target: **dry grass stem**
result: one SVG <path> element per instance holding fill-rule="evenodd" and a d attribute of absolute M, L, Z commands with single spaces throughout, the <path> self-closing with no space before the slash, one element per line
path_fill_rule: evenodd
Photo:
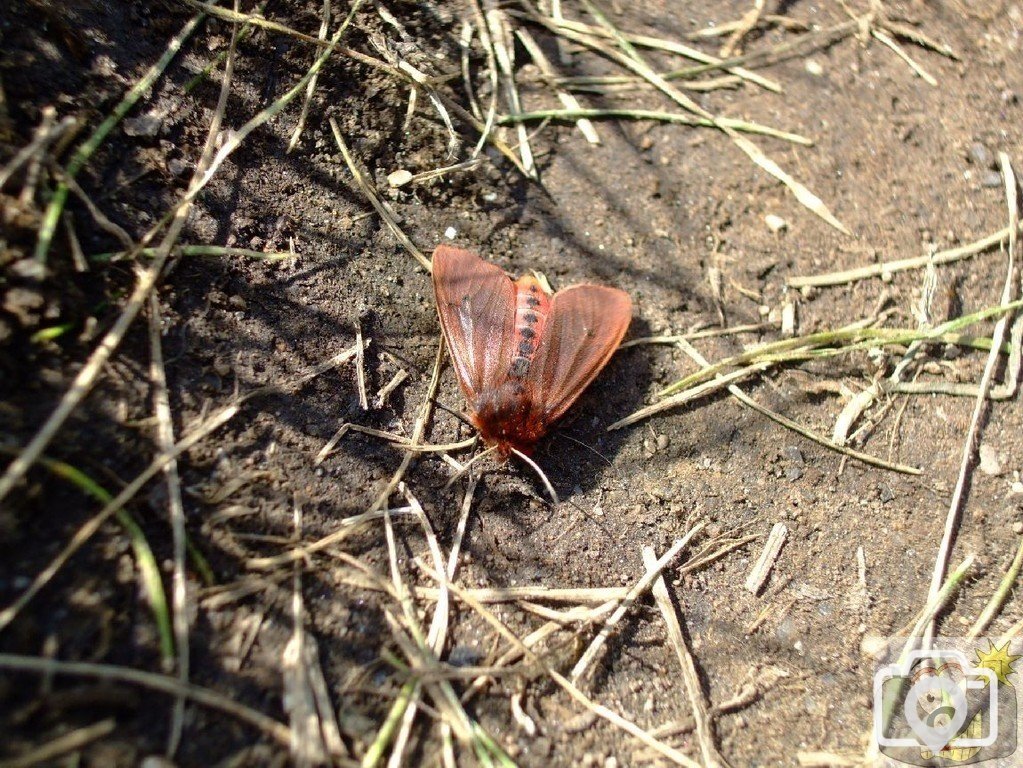
<path fill-rule="evenodd" d="M 74 729 L 57 737 L 46 743 L 31 749 L 14 758 L 0 760 L 0 768 L 28 768 L 42 764 L 54 764 L 56 760 L 67 753 L 79 751 L 89 744 L 113 733 L 117 725 L 116 718 L 109 718 L 90 725 Z"/>
<path fill-rule="evenodd" d="M 394 214 L 381 200 L 372 183 L 361 170 L 354 160 L 335 120 L 332 116 L 329 121 L 335 140 L 350 171 L 357 185 L 398 241 L 427 271 L 431 271 L 431 263 L 421 251 L 412 242 L 400 227 Z"/>
<path fill-rule="evenodd" d="M 376 520 L 382 519 L 386 514 L 395 515 L 413 514 L 409 507 L 400 507 L 387 510 L 375 510 L 348 517 L 338 522 L 338 530 L 314 542 L 299 545 L 288 551 L 276 556 L 253 558 L 246 562 L 246 567 L 253 570 L 273 570 L 291 563 L 307 559 L 312 555 L 339 543 L 353 533 L 357 527 Z"/>
<path fill-rule="evenodd" d="M 369 410 L 369 404 L 366 386 L 365 367 L 365 350 L 369 344 L 369 340 L 364 341 L 362 333 L 361 324 L 356 324 L 355 335 L 356 333 L 356 359 L 355 364 L 357 388 L 359 399 L 359 404 L 363 411 Z"/>
<path fill-rule="evenodd" d="M 374 400 L 374 404 L 375 408 L 380 409 L 384 408 L 390 395 L 409 378 L 409 374 L 404 368 L 395 373 L 391 379 L 379 390 Z"/>
<path fill-rule="evenodd" d="M 770 574 L 788 535 L 788 530 L 784 523 L 778 522 L 773 526 L 760 556 L 748 575 L 744 585 L 745 589 L 755 595 L 759 593 Z"/>
<path fill-rule="evenodd" d="M 782 426 L 795 432 L 829 449 L 871 465 L 906 474 L 921 474 L 921 469 L 887 461 L 871 455 L 835 443 L 790 419 L 763 406 L 733 384 L 728 384 L 727 389 L 730 394 L 744 404 Z M 686 340 L 680 339 L 677 343 L 681 349 L 702 367 L 704 374 L 712 365 Z M 629 417 L 608 426 L 608 430 L 616 429 L 624 425 Z M 784 340 L 789 343 L 795 340 Z"/>
<path fill-rule="evenodd" d="M 676 764 L 692 768 L 698 768 L 699 764 L 680 751 L 654 738 L 639 726 L 610 709 L 593 701 L 567 678 L 548 665 L 490 611 L 480 603 L 476 601 L 453 582 L 449 587 L 454 594 L 476 612 L 510 642 L 532 663 L 542 666 L 547 675 L 573 699 L 595 715 L 606 720 L 616 727 L 628 733 Z"/>
<path fill-rule="evenodd" d="M 937 554 L 928 596 L 930 602 L 934 602 L 941 590 L 965 502 L 969 478 L 974 466 L 981 420 L 988 407 L 987 393 L 992 383 L 1009 317 L 1003 316 L 996 322 L 992 335 L 992 346 L 979 383 L 979 390 L 963 446 L 959 473 L 949 506 L 942 537 Z M 1016 288 L 1015 252 L 1019 218 L 1016 178 L 1009 159 L 1005 153 L 1000 153 L 1009 216 L 1006 278 L 1001 293 L 1001 302 L 1004 306 L 1011 301 Z M 932 615 L 923 633 L 923 645 L 928 648 L 935 631 L 935 619 Z"/>
<path fill-rule="evenodd" d="M 428 389 L 418 417 L 414 425 L 411 441 L 413 445 L 421 443 L 433 410 L 433 405 L 439 385 L 440 374 L 444 351 L 443 337 L 440 338 Z M 400 465 L 370 507 L 370 512 L 383 508 L 392 494 L 401 482 L 416 456 L 414 452 L 405 452 Z"/>
<path fill-rule="evenodd" d="M 644 35 L 621 33 L 625 40 L 634 45 L 675 54 L 697 61 L 712 68 L 719 68 L 742 79 L 776 93 L 782 93 L 782 86 L 777 82 L 740 66 L 730 66 L 727 61 L 678 42 Z M 553 31 L 558 32 L 558 27 L 598 38 L 612 39 L 612 35 L 605 29 L 576 21 L 553 17 L 552 22 L 556 27 Z"/>
<path fill-rule="evenodd" d="M 19 672 L 32 672 L 49 676 L 63 675 L 126 683 L 173 696 L 180 695 L 199 705 L 228 715 L 235 719 L 252 727 L 284 748 L 290 744 L 290 730 L 283 724 L 226 696 L 209 689 L 190 683 L 186 685 L 171 677 L 113 665 L 63 661 L 12 654 L 0 653 L 0 669 Z"/>
<path fill-rule="evenodd" d="M 513 115 L 521 113 L 521 102 L 514 74 L 514 40 L 509 24 L 507 14 L 495 6 L 483 10 L 495 56 L 509 113 Z M 530 177 L 537 178 L 537 173 L 528 134 L 525 125 L 519 123 L 517 130 L 522 166 Z"/>
<path fill-rule="evenodd" d="M 681 668 L 683 681 L 693 714 L 697 736 L 705 768 L 721 768 L 727 764 L 716 748 L 712 722 L 708 708 L 705 702 L 700 680 L 693 657 L 687 645 L 676 607 L 671 598 L 663 574 L 659 573 L 653 585 L 652 592 L 666 626 L 668 636 L 679 660 Z M 653 547 L 645 546 L 643 550 L 643 561 L 648 572 L 656 568 L 657 560 Z"/>
<path fill-rule="evenodd" d="M 901 271 L 923 268 L 929 264 L 942 265 L 965 259 L 1007 243 L 1012 232 L 1008 226 L 972 243 L 932 254 L 875 264 L 848 270 L 811 276 L 801 276 L 786 278 L 786 285 L 793 288 L 801 288 L 805 286 L 822 287 L 845 284 L 876 277 L 883 278 Z M 1020 224 L 1017 224 L 1016 231 L 1020 232 Z"/>
<path fill-rule="evenodd" d="M 588 647 L 571 670 L 570 677 L 573 684 L 578 684 L 587 672 L 597 655 L 608 639 L 615 626 L 633 606 L 638 598 L 646 592 L 661 573 L 679 554 L 697 533 L 705 527 L 705 523 L 698 523 L 683 538 L 676 540 L 671 548 L 651 567 L 647 568 L 644 575 L 627 593 L 615 611 L 605 620 L 603 625 Z"/>
<path fill-rule="evenodd" d="M 515 33 L 542 74 L 550 80 L 554 78 L 556 74 L 552 65 L 529 31 L 523 28 L 518 28 Z M 588 118 L 581 117 L 575 120 L 576 126 L 590 144 L 599 145 L 601 141 L 593 124 Z M 566 110 L 581 110 L 582 106 L 574 95 L 560 88 L 554 87 L 557 96 Z"/>
<path fill-rule="evenodd" d="M 185 566 L 186 546 L 185 515 L 179 474 L 176 460 L 170 460 L 164 468 L 167 491 L 168 512 L 172 536 L 173 585 L 172 594 L 173 618 L 178 679 L 183 685 L 188 683 L 190 671 L 188 602 Z M 153 404 L 158 423 L 157 446 L 165 454 L 173 451 L 175 439 L 164 364 L 161 339 L 162 323 L 158 296 L 154 292 L 149 294 L 149 337 L 151 357 L 150 378 L 153 391 Z M 172 758 L 180 743 L 184 725 L 184 697 L 178 697 L 174 705 L 166 750 L 168 758 Z"/>
<path fill-rule="evenodd" d="M 296 766 L 303 768 L 322 764 L 347 756 L 320 664 L 316 642 L 305 632 L 305 608 L 302 596 L 301 573 L 299 563 L 293 565 L 292 598 L 292 635 L 283 651 L 281 662 L 284 687 L 284 708 L 289 717 L 291 736 L 290 752 Z M 295 502 L 295 536 L 301 536 L 301 506 Z"/>
<path fill-rule="evenodd" d="M 714 119 L 704 118 L 681 113 L 629 108 L 600 108 L 586 109 L 577 107 L 573 108 L 538 110 L 503 116 L 498 120 L 498 124 L 515 124 L 524 122 L 546 120 L 564 120 L 577 122 L 594 119 L 617 119 L 640 120 L 717 128 L 721 125 L 737 131 L 768 136 L 804 146 L 813 146 L 813 140 L 798 134 L 780 130 L 754 122 L 725 117 Z"/>
<path fill-rule="evenodd" d="M 871 35 L 890 49 L 900 58 L 923 80 L 933 87 L 938 87 L 938 81 L 921 67 L 918 63 L 913 60 L 898 43 L 886 34 L 880 29 L 875 28 L 871 30 Z"/>
<path fill-rule="evenodd" d="M 621 344 L 619 348 L 651 344 L 677 344 L 681 339 L 690 341 L 705 338 L 752 333 L 758 333 L 777 328 L 777 323 L 759 323 L 723 328 L 713 328 L 695 331 L 684 334 L 649 336 L 632 339 Z"/>

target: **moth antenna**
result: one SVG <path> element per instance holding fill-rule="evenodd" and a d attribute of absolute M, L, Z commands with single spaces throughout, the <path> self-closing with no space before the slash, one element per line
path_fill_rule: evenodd
<path fill-rule="evenodd" d="M 612 462 L 609 459 L 594 448 L 586 443 L 571 436 L 563 432 L 559 432 L 558 434 L 583 447 L 589 450 L 603 460 L 609 467 L 613 466 Z"/>
<path fill-rule="evenodd" d="M 543 471 L 534 461 L 521 451 L 512 447 L 511 449 L 512 453 L 529 465 L 541 480 L 555 505 L 559 505 L 560 501 L 552 485 Z"/>
<path fill-rule="evenodd" d="M 437 407 L 447 412 L 464 423 L 468 427 L 475 428 L 470 419 L 466 416 L 464 412 L 448 407 L 435 398 L 431 398 L 430 401 Z"/>
<path fill-rule="evenodd" d="M 471 458 L 467 463 L 450 478 L 444 487 L 447 488 L 453 484 L 461 477 L 469 471 L 469 470 L 476 461 L 492 453 L 498 449 L 495 445 L 489 448 Z"/>

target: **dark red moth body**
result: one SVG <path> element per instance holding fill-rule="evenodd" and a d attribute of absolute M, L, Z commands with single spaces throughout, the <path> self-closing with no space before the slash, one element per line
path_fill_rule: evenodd
<path fill-rule="evenodd" d="M 433 279 L 439 316 L 461 388 L 469 402 L 471 420 L 487 444 L 496 446 L 504 457 L 515 449 L 527 454 L 594 379 L 618 347 L 631 321 L 631 300 L 624 291 L 604 286 L 576 285 L 549 296 L 535 278 L 528 275 L 513 281 L 498 267 L 465 250 L 441 244 L 433 253 Z"/>

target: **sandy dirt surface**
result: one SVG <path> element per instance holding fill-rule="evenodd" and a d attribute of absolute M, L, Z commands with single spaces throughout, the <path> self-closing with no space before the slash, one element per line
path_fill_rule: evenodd
<path fill-rule="evenodd" d="M 466 406 L 449 364 L 430 400 L 440 334 L 430 278 L 370 205 L 341 153 L 329 120 L 407 237 L 427 255 L 442 241 L 479 252 L 515 276 L 539 269 L 555 288 L 588 281 L 622 287 L 635 303 L 630 339 L 752 325 L 749 332 L 691 339 L 711 362 L 790 332 L 805 335 L 880 316 L 881 327 L 918 328 L 923 294 L 930 326 L 1000 303 L 1008 259 L 998 245 L 937 267 L 930 290 L 919 267 L 801 291 L 790 280 L 964 247 L 1009 226 L 999 152 L 1023 169 L 1023 4 L 1014 0 L 848 3 L 769 0 L 731 55 L 765 53 L 746 64 L 778 92 L 712 68 L 671 84 L 702 110 L 812 138 L 812 147 L 764 135 L 741 134 L 818 197 L 850 235 L 825 222 L 716 128 L 619 118 L 594 120 L 599 146 L 566 121 L 528 123 L 537 179 L 527 178 L 491 144 L 467 167 L 392 187 L 392 172 L 422 173 L 472 159 L 479 131 L 453 111 L 453 140 L 424 87 L 409 114 L 410 81 L 378 65 L 410 63 L 455 107 L 487 111 L 493 89 L 474 4 L 365 2 L 319 74 L 298 144 L 288 152 L 303 96 L 246 136 L 194 201 L 177 244 L 294 255 L 264 260 L 240 251 L 172 254 L 155 288 L 171 425 L 178 440 L 248 393 L 236 414 L 179 457 L 177 485 L 158 471 L 20 608 L 0 618 L 0 760 L 21 757 L 83 728 L 83 739 L 43 764 L 125 767 L 167 752 L 176 698 L 151 687 L 177 678 L 181 654 L 166 652 L 128 524 L 151 549 L 167 601 L 174 603 L 172 511 L 179 493 L 189 553 L 185 563 L 190 681 L 222 698 L 185 705 L 175 766 L 301 765 L 287 745 L 296 655 L 323 672 L 322 718 L 337 728 L 334 763 L 361 762 L 374 742 L 392 751 L 381 730 L 411 680 L 424 681 L 403 765 L 477 764 L 482 742 L 520 766 L 638 766 L 672 761 L 602 714 L 615 713 L 688 758 L 705 764 L 679 662 L 659 607 L 645 592 L 612 631 L 578 688 L 606 710 L 595 716 L 554 681 L 551 669 L 568 675 L 604 622 L 579 616 L 610 593 L 488 602 L 486 609 L 520 639 L 556 618 L 562 626 L 492 679 L 481 674 L 516 646 L 477 610 L 452 594 L 439 664 L 418 646 L 412 626 L 428 632 L 438 603 L 432 551 L 420 520 L 403 509 L 421 505 L 445 560 L 458 541 L 457 587 L 629 588 L 644 576 L 643 547 L 662 553 L 699 526 L 691 542 L 664 572 L 712 722 L 706 738 L 733 767 L 860 760 L 869 746 L 876 639 L 906 633 L 925 605 L 976 397 L 882 393 L 852 427 L 851 448 L 921 472 L 909 475 L 846 457 L 767 418 L 720 389 L 613 432 L 605 430 L 698 367 L 677 343 L 624 347 L 534 454 L 561 500 L 553 505 L 538 478 L 520 462 L 479 461 L 471 482 L 435 453 L 410 461 L 382 506 L 392 508 L 398 595 L 383 520 L 341 522 L 377 507 L 406 454 L 364 427 L 409 438 L 433 401 L 422 441 L 441 445 L 473 436 L 455 414 Z M 10 177 L 0 195 L 0 431 L 6 464 L 34 437 L 125 309 L 150 256 L 106 257 L 143 237 L 186 194 L 216 107 L 233 28 L 225 18 L 205 18 L 140 102 L 115 126 L 80 172 L 43 264 L 33 255 L 60 169 L 196 13 L 186 3 L 16 0 L 0 9 L 0 160 L 7 165 L 47 118 L 78 120 Z M 0 611 L 15 603 L 105 503 L 68 466 L 116 496 L 161 452 L 148 298 L 86 397 L 0 504 Z M 1023 415 L 1017 393 L 985 409 L 949 568 L 976 557 L 936 624 L 940 635 L 966 634 L 1008 570 L 1023 535 Z M 905 382 L 977 384 L 988 353 L 967 346 L 902 344 L 771 366 L 740 383 L 763 406 L 828 439 L 851 398 L 901 369 Z M 252 26 L 238 43 L 223 128 L 234 132 L 300 81 L 320 49 L 306 38 Z M 603 3 L 607 21 L 620 30 L 684 43 L 715 57 L 729 38 L 693 35 L 747 17 L 754 2 Z M 625 76 L 623 66 L 541 26 L 510 3 L 506 28 L 529 30 L 561 76 Z M 575 92 L 586 107 L 686 111 L 644 83 Z M 519 42 L 513 70 L 524 110 L 560 108 L 550 84 Z M 12 670 L 14 656 L 113 666 L 155 676 L 139 682 L 89 668 L 67 676 Z M 323 8 L 301 0 L 261 4 L 262 15 L 315 39 Z M 743 586 L 777 522 L 788 537 L 757 595 Z M 693 59 L 640 47 L 641 56 L 659 73 L 694 66 Z M 366 352 L 295 387 L 303 374 L 355 345 L 359 333 Z M 987 632 L 1009 631 L 1023 609 L 1012 593 Z M 271 719 L 255 723 L 223 708 L 225 699 Z M 563 15 L 596 26 L 585 5 L 570 2 Z M 300 579 L 302 639 L 296 640 L 295 573 Z M 313 553 L 280 557 L 341 530 Z M 324 458 L 320 452 L 344 424 L 354 425 Z M 954 58 L 911 39 L 913 32 L 950 49 Z M 334 2 L 328 37 L 350 9 Z M 496 127 L 498 138 L 517 146 L 515 126 Z M 1013 358 L 1000 358 L 995 384 L 1011 373 Z M 475 30 L 464 60 L 460 41 L 466 23 Z M 962 331 L 990 339 L 992 321 Z M 478 447 L 450 452 L 463 465 Z M 360 363 L 369 402 L 359 404 Z M 467 722 L 485 736 L 459 738 Z M 497 117 L 508 115 L 500 83 Z"/>

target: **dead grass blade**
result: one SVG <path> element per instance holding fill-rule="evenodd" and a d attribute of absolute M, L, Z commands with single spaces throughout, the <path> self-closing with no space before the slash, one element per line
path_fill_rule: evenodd
<path fill-rule="evenodd" d="M 381 200 L 374 187 L 355 162 L 335 120 L 332 116 L 329 121 L 335 140 L 350 171 L 358 187 L 369 201 L 397 240 L 429 273 L 432 269 L 431 262 L 412 242 L 400 227 L 394 214 Z"/>
<path fill-rule="evenodd" d="M 182 684 L 188 684 L 190 670 L 189 629 L 185 566 L 186 546 L 185 518 L 180 479 L 176 460 L 170 460 L 164 469 L 167 490 L 168 512 L 172 536 L 172 597 L 177 675 Z M 162 453 L 169 453 L 174 449 L 175 438 L 160 336 L 162 325 L 158 298 L 155 292 L 149 295 L 149 337 L 151 354 L 150 377 L 153 393 L 154 409 L 157 419 L 157 446 Z M 179 745 L 184 725 L 184 697 L 178 697 L 174 704 L 166 749 L 167 757 L 172 759 Z"/>
<path fill-rule="evenodd" d="M 987 392 L 992 383 L 1009 317 L 1003 316 L 996 322 L 992 335 L 992 346 L 979 383 L 979 390 L 963 446 L 960 468 L 946 518 L 943 534 L 936 558 L 929 593 L 929 601 L 935 600 L 941 589 L 965 502 L 969 477 L 973 469 L 981 421 L 988 407 Z M 1001 295 L 1001 304 L 1006 305 L 1010 303 L 1017 288 L 1015 263 L 1016 235 L 1019 224 L 1019 213 L 1016 178 L 1008 155 L 1000 152 L 1000 158 L 1005 186 L 1009 223 L 1009 239 L 1007 257 L 1007 272 Z M 935 634 L 935 619 L 933 615 L 928 622 L 923 634 L 923 642 L 927 648 Z"/>
<path fill-rule="evenodd" d="M 0 612 L 0 632 L 10 624 L 18 613 L 52 578 L 77 550 L 87 542 L 111 516 L 116 514 L 154 477 L 161 472 L 167 464 L 185 453 L 238 414 L 245 403 L 256 397 L 294 390 L 322 373 L 354 356 L 354 349 L 350 349 L 311 369 L 296 380 L 284 386 L 267 386 L 259 388 L 243 395 L 185 434 L 175 445 L 171 451 L 158 454 L 146 469 L 138 475 L 95 515 L 79 529 L 65 547 L 36 577 L 26 590 L 7 608 Z"/>
<path fill-rule="evenodd" d="M 151 264 L 139 269 L 136 284 L 119 317 L 82 368 L 54 411 L 23 450 L 6 469 L 0 480 L 0 502 L 7 495 L 38 458 L 69 416 L 87 395 L 112 354 L 120 344 L 156 284 L 163 267 L 183 228 L 192 203 L 226 159 L 251 132 L 275 116 L 300 94 L 308 81 L 321 67 L 333 49 L 328 47 L 294 87 L 228 136 L 214 155 L 233 74 L 233 56 L 228 57 L 218 103 L 213 115 L 205 146 L 185 196 L 151 228 L 138 244 L 139 248 L 146 247 L 168 221 L 169 226 Z M 343 26 L 332 38 L 332 44 L 336 44 L 344 30 Z"/>
<path fill-rule="evenodd" d="M 191 683 L 184 685 L 174 678 L 167 676 L 114 665 L 79 662 L 68 662 L 14 654 L 0 653 L 0 669 L 21 672 L 31 672 L 50 676 L 63 675 L 126 683 L 173 696 L 181 695 L 199 705 L 228 715 L 235 719 L 252 727 L 281 746 L 287 748 L 290 742 L 290 731 L 285 725 L 220 693 Z"/>
<path fill-rule="evenodd" d="M 1005 246 L 1013 232 L 1009 226 L 969 244 L 923 256 L 878 263 L 852 269 L 818 275 L 790 277 L 786 279 L 786 285 L 793 288 L 834 286 L 876 277 L 885 278 L 901 271 L 924 268 L 929 264 L 942 265 L 968 258 L 997 246 Z M 1021 232 L 1021 226 L 1018 222 L 1016 231 Z"/>
<path fill-rule="evenodd" d="M 676 606 L 671 599 L 663 573 L 659 572 L 653 584 L 652 592 L 666 626 L 668 636 L 679 660 L 683 680 L 695 723 L 695 728 L 702 755 L 705 768 L 721 768 L 727 764 L 716 749 L 712 718 L 704 699 L 702 687 L 692 654 L 687 645 Z M 657 570 L 657 559 L 653 548 L 646 545 L 643 549 L 643 562 L 648 572 Z"/>
<path fill-rule="evenodd" d="M 621 603 L 607 619 L 593 640 L 571 670 L 570 677 L 573 684 L 578 684 L 586 673 L 595 658 L 608 639 L 614 627 L 635 603 L 638 598 L 648 591 L 660 574 L 679 554 L 697 533 L 707 525 L 701 522 L 688 531 L 684 537 L 675 541 L 673 545 L 655 564 L 654 568 L 648 568 L 642 578 L 630 589 Z"/>
<path fill-rule="evenodd" d="M 125 94 L 110 114 L 93 132 L 86 141 L 75 150 L 65 170 L 66 177 L 73 179 L 85 166 L 113 128 L 117 125 L 159 78 L 203 19 L 204 14 L 200 13 L 192 17 L 171 41 L 159 59 Z M 59 182 L 44 214 L 35 248 L 34 257 L 39 264 L 44 264 L 69 191 L 67 184 Z M 6 494 L 0 489 L 0 499 Z"/>

